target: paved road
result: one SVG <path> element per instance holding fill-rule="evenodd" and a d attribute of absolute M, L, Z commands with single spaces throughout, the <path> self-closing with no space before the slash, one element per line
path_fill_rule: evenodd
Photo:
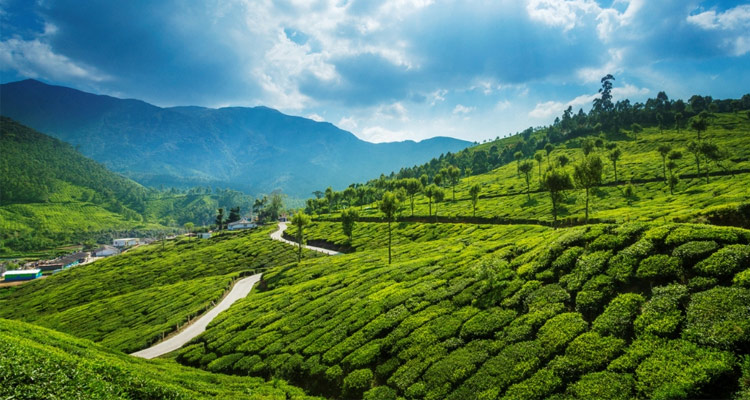
<path fill-rule="evenodd" d="M 220 313 L 228 308 L 236 301 L 247 296 L 250 292 L 252 288 L 260 279 L 262 274 L 256 274 L 240 280 L 236 282 L 230 291 L 217 306 L 200 316 L 199 318 L 176 335 L 151 347 L 131 354 L 131 355 L 143 358 L 150 359 L 169 353 L 180 348 L 194 338 L 206 330 L 207 325 Z"/>
<path fill-rule="evenodd" d="M 299 245 L 297 243 L 283 238 L 282 234 L 287 228 L 287 222 L 279 222 L 278 227 L 280 228 L 270 235 L 272 239 L 286 243 L 295 246 Z M 323 253 L 329 255 L 338 255 L 342 253 L 331 250 L 318 247 L 311 246 L 305 245 L 304 248 L 315 251 Z"/>

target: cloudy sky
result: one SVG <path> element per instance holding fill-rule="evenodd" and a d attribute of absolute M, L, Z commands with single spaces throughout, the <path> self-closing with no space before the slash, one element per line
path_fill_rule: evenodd
<path fill-rule="evenodd" d="M 614 97 L 642 101 L 663 90 L 672 98 L 686 98 L 695 93 L 721 98 L 738 97 L 750 91 L 750 3 L 724 1 L 660 0 L 484 0 L 356 0 L 206 1 L 176 0 L 158 1 L 0 0 L 0 70 L 2 83 L 31 78 L 92 92 L 139 99 L 161 106 L 198 105 L 210 107 L 266 105 L 290 114 L 328 121 L 369 141 L 417 140 L 440 135 L 480 141 L 552 122 L 568 105 L 587 110 L 604 74 L 611 73 L 616 77 Z"/>

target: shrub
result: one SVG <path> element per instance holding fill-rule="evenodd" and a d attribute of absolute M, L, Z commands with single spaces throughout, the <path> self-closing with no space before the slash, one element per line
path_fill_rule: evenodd
<path fill-rule="evenodd" d="M 734 274 L 742 268 L 750 265 L 750 246 L 746 245 L 729 245 L 717 251 L 707 258 L 694 266 L 696 270 L 708 275 L 720 277 L 728 276 Z"/>
<path fill-rule="evenodd" d="M 646 337 L 636 339 L 626 348 L 625 353 L 610 363 L 606 370 L 618 372 L 634 372 L 637 366 L 657 349 L 663 347 L 668 340 L 654 336 L 644 336 Z"/>
<path fill-rule="evenodd" d="M 580 313 L 563 313 L 552 318 L 545 323 L 539 330 L 537 337 L 540 343 L 548 354 L 553 354 L 562 350 L 567 343 L 574 338 L 587 329 L 588 325 Z"/>
<path fill-rule="evenodd" d="M 688 281 L 688 287 L 691 292 L 703 291 L 711 288 L 717 285 L 719 281 L 717 278 L 700 276 L 695 276 Z"/>
<path fill-rule="evenodd" d="M 214 372 L 223 372 L 225 373 L 232 372 L 231 368 L 234 363 L 241 359 L 244 355 L 243 353 L 235 353 L 226 355 L 216 359 L 207 365 L 207 370 Z"/>
<path fill-rule="evenodd" d="M 508 310 L 497 307 L 494 307 L 488 310 L 484 310 L 478 313 L 466 322 L 461 329 L 460 334 L 461 338 L 486 337 L 491 337 L 497 331 L 513 320 L 516 316 L 516 312 L 512 310 Z"/>
<path fill-rule="evenodd" d="M 638 392 L 643 398 L 660 399 L 681 399 L 700 396 L 702 388 L 716 381 L 723 375 L 731 372 L 735 364 L 733 354 L 726 352 L 702 348 L 692 343 L 681 340 L 674 340 L 655 350 L 636 370 L 637 381 L 636 386 Z"/>
<path fill-rule="evenodd" d="M 544 350 L 538 341 L 526 341 L 511 344 L 507 346 L 496 356 L 487 361 L 482 367 L 478 373 L 483 371 L 490 375 L 489 384 L 486 388 L 495 387 L 501 390 L 505 388 L 512 383 L 528 377 L 531 373 L 537 369 L 542 362 L 544 357 Z"/>
<path fill-rule="evenodd" d="M 688 297 L 687 286 L 676 284 L 654 288 L 652 297 L 644 306 L 641 315 L 637 317 L 634 323 L 634 327 L 636 334 L 640 335 L 645 334 L 653 334 L 665 337 L 671 336 L 676 332 L 683 320 L 681 309 L 682 304 Z"/>
<path fill-rule="evenodd" d="M 623 246 L 625 237 L 618 236 L 610 234 L 603 234 L 595 239 L 589 246 L 590 249 L 595 251 L 598 250 L 614 250 L 619 248 Z"/>
<path fill-rule="evenodd" d="M 344 379 L 342 388 L 349 396 L 360 397 L 365 390 L 369 388 L 373 380 L 374 376 L 370 369 L 357 369 L 348 374 Z"/>
<path fill-rule="evenodd" d="M 506 400 L 524 400 L 545 399 L 552 393 L 561 387 L 563 383 L 562 379 L 551 368 L 545 368 L 538 371 L 528 379 L 519 383 L 513 385 L 509 388 L 501 399 Z"/>
<path fill-rule="evenodd" d="M 680 260 L 679 258 L 661 254 L 651 256 L 641 261 L 641 262 L 636 273 L 637 277 L 644 279 L 651 278 L 677 278 L 682 276 L 682 272 Z"/>
<path fill-rule="evenodd" d="M 563 288 L 556 284 L 549 284 L 539 288 L 527 296 L 524 302 L 527 309 L 531 312 L 541 309 L 552 303 L 564 303 L 570 300 L 570 296 Z"/>
<path fill-rule="evenodd" d="M 722 349 L 731 350 L 737 348 L 747 348 L 750 343 L 750 289 L 717 287 L 710 290 L 694 294 L 687 309 L 686 324 L 683 334 L 683 338 L 700 344 L 718 347 Z"/>
<path fill-rule="evenodd" d="M 578 291 L 588 279 L 602 272 L 607 262 L 611 255 L 611 251 L 599 251 L 593 253 L 587 254 L 579 258 L 576 264 L 576 266 L 571 273 L 560 278 L 560 283 L 570 291 Z"/>
<path fill-rule="evenodd" d="M 635 384 L 635 381 L 632 374 L 623 374 L 603 371 L 584 375 L 576 382 L 568 386 L 567 394 L 574 399 L 587 399 L 628 400 L 632 398 Z"/>
<path fill-rule="evenodd" d="M 618 296 L 610 302 L 603 313 L 597 317 L 592 326 L 593 330 L 603 335 L 611 335 L 622 338 L 629 338 L 632 334 L 632 327 L 633 321 L 639 313 L 641 305 L 646 301 L 641 295 L 632 293 L 626 293 Z"/>
<path fill-rule="evenodd" d="M 693 264 L 714 251 L 718 248 L 718 244 L 714 241 L 692 241 L 682 244 L 673 250 L 672 255 L 681 259 L 684 264 L 692 265 Z"/>
<path fill-rule="evenodd" d="M 625 345 L 625 341 L 621 339 L 610 336 L 601 336 L 595 332 L 586 332 L 574 339 L 568 346 L 565 351 L 565 357 L 572 367 L 568 369 L 567 373 L 584 373 L 599 369 L 605 366 L 621 352 Z"/>
<path fill-rule="evenodd" d="M 486 348 L 486 341 L 475 341 L 462 348 L 452 352 L 447 356 L 436 362 L 425 371 L 423 378 L 429 388 L 441 386 L 446 383 L 454 383 L 465 378 L 473 373 L 476 369 L 477 364 L 485 361 L 489 354 Z"/>
<path fill-rule="evenodd" d="M 589 318 L 598 314 L 606 298 L 606 295 L 600 291 L 594 290 L 581 290 L 576 296 L 576 305 L 575 307 L 576 311 Z"/>
<path fill-rule="evenodd" d="M 574 267 L 577 260 L 584 252 L 584 248 L 576 246 L 566 249 L 556 260 L 552 262 L 551 267 L 557 274 L 566 273 L 570 271 Z"/>
<path fill-rule="evenodd" d="M 750 269 L 747 269 L 743 271 L 738 273 L 733 280 L 733 283 L 738 286 L 749 288 L 750 288 Z"/>
<path fill-rule="evenodd" d="M 728 243 L 736 243 L 741 236 L 737 233 L 742 230 L 736 228 L 699 225 L 678 225 L 670 232 L 665 241 L 666 245 L 679 245 L 690 241 L 707 240 L 713 240 Z"/>
<path fill-rule="evenodd" d="M 387 386 L 378 386 L 369 390 L 363 394 L 363 400 L 397 400 L 397 392 L 393 389 Z"/>
<path fill-rule="evenodd" d="M 609 266 L 606 273 L 611 276 L 616 280 L 623 283 L 627 283 L 631 279 L 638 264 L 638 258 L 626 254 L 620 253 L 610 259 Z"/>

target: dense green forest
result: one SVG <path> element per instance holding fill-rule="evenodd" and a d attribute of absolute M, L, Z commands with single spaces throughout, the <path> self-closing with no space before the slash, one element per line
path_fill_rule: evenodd
<path fill-rule="evenodd" d="M 181 190 L 170 188 L 146 188 L 129 179 L 108 170 L 102 165 L 81 155 L 73 146 L 28 128 L 6 117 L 0 117 L 0 145 L 2 152 L 0 163 L 0 251 L 23 251 L 54 248 L 61 245 L 86 241 L 109 242 L 113 236 L 156 236 L 159 232 L 174 231 L 189 221 L 199 226 L 212 224 L 218 208 L 239 208 L 245 215 L 253 210 L 254 199 L 236 190 L 204 187 Z"/>

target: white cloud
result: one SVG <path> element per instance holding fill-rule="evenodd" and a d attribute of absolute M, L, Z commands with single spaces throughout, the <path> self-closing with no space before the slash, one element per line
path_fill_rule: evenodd
<path fill-rule="evenodd" d="M 624 49 L 608 49 L 609 59 L 604 65 L 597 67 L 592 67 L 582 68 L 575 72 L 577 76 L 583 83 L 599 82 L 601 78 L 608 74 L 614 74 L 616 75 L 622 71 L 622 68 Z"/>
<path fill-rule="evenodd" d="M 548 119 L 552 117 L 561 115 L 564 110 L 570 106 L 575 109 L 580 108 L 584 108 L 591 105 L 595 99 L 599 97 L 599 92 L 592 94 L 583 94 L 576 97 L 565 103 L 554 101 L 549 101 L 541 103 L 537 103 L 534 109 L 527 114 L 534 119 Z M 628 99 L 634 96 L 641 96 L 649 94 L 649 88 L 639 88 L 631 84 L 626 84 L 625 86 L 619 87 L 613 87 L 612 92 L 613 102 L 621 100 Z"/>
<path fill-rule="evenodd" d="M 111 77 L 93 68 L 77 62 L 63 55 L 55 53 L 49 45 L 38 39 L 28 41 L 17 38 L 0 41 L 0 70 L 16 70 L 21 75 L 31 78 L 41 78 L 59 80 L 65 80 L 69 79 L 99 82 L 111 79 Z"/>
<path fill-rule="evenodd" d="M 499 111 L 503 111 L 508 109 L 511 105 L 510 101 L 506 100 L 502 100 L 497 102 L 495 106 L 495 110 Z"/>
<path fill-rule="evenodd" d="M 397 130 L 392 130 L 379 126 L 371 126 L 373 127 L 368 127 L 362 130 L 360 135 L 357 135 L 364 140 L 376 143 L 386 142 L 401 141 L 405 138 L 410 137 L 410 133 L 408 132 Z"/>
<path fill-rule="evenodd" d="M 718 14 L 714 9 L 697 14 L 688 16 L 687 21 L 700 27 L 707 30 L 713 30 L 718 29 L 723 30 L 750 29 L 750 5 L 741 5 Z"/>
<path fill-rule="evenodd" d="M 350 131 L 355 131 L 358 127 L 358 125 L 354 117 L 344 117 L 338 122 L 337 126 L 342 129 Z"/>
<path fill-rule="evenodd" d="M 458 115 L 465 115 L 470 113 L 476 109 L 473 107 L 468 107 L 461 104 L 457 104 L 453 110 L 452 113 Z"/>
<path fill-rule="evenodd" d="M 401 102 L 397 102 L 389 105 L 383 105 L 379 107 L 375 112 L 375 117 L 383 119 L 395 119 L 403 122 L 408 121 L 408 112 Z"/>
<path fill-rule="evenodd" d="M 564 104 L 559 102 L 551 101 L 542 103 L 538 103 L 532 111 L 528 115 L 533 118 L 538 119 L 546 119 L 551 117 L 555 115 L 562 114 L 562 111 L 566 108 Z"/>
<path fill-rule="evenodd" d="M 312 113 L 312 114 L 307 115 L 307 118 L 313 120 L 317 122 L 324 122 L 325 120 L 323 117 L 316 113 Z"/>
<path fill-rule="evenodd" d="M 588 13 L 597 12 L 601 9 L 593 0 L 528 0 L 526 9 L 531 19 L 539 21 L 551 26 L 562 27 L 564 31 L 570 30 L 580 24 L 582 16 Z"/>

